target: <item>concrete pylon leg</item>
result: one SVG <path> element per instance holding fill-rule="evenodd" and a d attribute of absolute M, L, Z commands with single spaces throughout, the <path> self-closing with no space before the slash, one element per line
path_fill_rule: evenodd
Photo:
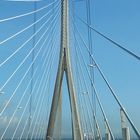
<path fill-rule="evenodd" d="M 62 121 L 62 94 L 60 94 L 59 99 L 57 112 L 57 116 L 55 122 L 55 127 L 54 125 L 55 130 L 54 128 L 54 134 L 53 135 L 55 140 L 61 140 L 61 135 Z M 58 128 L 59 125 L 59 130 Z M 62 92 L 61 91 L 61 93 L 62 93 Z"/>
<path fill-rule="evenodd" d="M 54 125 L 55 123 L 56 117 L 58 106 L 60 96 L 61 92 L 61 89 L 63 77 L 64 70 L 63 65 L 63 60 L 59 59 L 62 61 L 60 61 L 58 70 L 57 75 L 55 86 L 53 98 L 51 108 L 49 119 L 47 131 L 46 138 L 46 140 L 52 140 L 53 133 L 54 129 Z"/>
<path fill-rule="evenodd" d="M 81 129 L 79 116 L 78 111 L 76 99 L 74 88 L 72 77 L 70 66 L 70 60 L 69 62 L 68 51 L 66 54 L 66 76 L 68 88 L 69 93 L 70 103 L 72 115 L 72 121 L 73 135 L 73 139 L 76 140 L 83 140 L 82 131 Z"/>
<path fill-rule="evenodd" d="M 59 100 L 61 89 L 64 72 L 66 72 L 66 76 L 67 82 L 71 108 L 72 120 L 73 140 L 83 140 L 83 137 L 81 129 L 80 121 L 77 108 L 77 104 L 76 99 L 74 87 L 72 77 L 72 75 L 70 63 L 69 51 L 68 47 L 69 43 L 69 38 L 68 23 L 69 19 L 68 17 L 69 13 L 68 4 L 68 0 L 61 0 L 61 38 L 61 43 L 60 54 L 58 70 L 57 75 L 54 92 L 51 109 L 50 113 L 49 120 L 46 137 L 47 140 L 52 140 L 53 133 L 54 129 L 55 119 L 56 121 L 56 115 L 58 107 Z"/>

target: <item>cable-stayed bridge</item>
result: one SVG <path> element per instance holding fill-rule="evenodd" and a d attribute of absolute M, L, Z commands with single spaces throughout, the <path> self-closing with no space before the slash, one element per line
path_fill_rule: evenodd
<path fill-rule="evenodd" d="M 70 138 L 76 140 L 100 140 L 104 139 L 109 140 L 124 139 L 122 140 L 140 139 L 139 106 L 139 86 L 138 82 L 139 78 L 139 65 L 140 57 L 137 50 L 131 49 L 126 45 L 122 45 L 118 41 L 114 41 L 111 37 L 94 28 L 93 24 L 94 16 L 93 10 L 97 3 L 90 0 L 70 0 L 30 1 L 0 1 L 0 30 L 1 34 L 0 39 L 0 101 L 0 139 L 45 139 L 49 140 Z M 105 48 L 98 48 L 101 46 L 105 46 Z M 110 47 L 106 47 L 108 44 Z"/>

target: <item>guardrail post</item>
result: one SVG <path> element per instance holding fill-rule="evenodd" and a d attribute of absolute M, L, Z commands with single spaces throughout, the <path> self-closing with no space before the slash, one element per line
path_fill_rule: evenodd
<path fill-rule="evenodd" d="M 126 126 L 125 113 L 124 115 L 123 109 L 120 109 L 121 122 L 122 134 L 122 139 L 125 140 L 130 140 L 130 136 L 129 127 Z"/>
<path fill-rule="evenodd" d="M 110 131 L 109 132 L 108 126 L 105 120 L 105 139 L 107 140 L 111 140 Z"/>

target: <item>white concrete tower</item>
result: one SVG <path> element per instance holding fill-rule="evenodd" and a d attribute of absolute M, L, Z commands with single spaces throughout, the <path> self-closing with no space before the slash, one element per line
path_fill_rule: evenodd
<path fill-rule="evenodd" d="M 69 49 L 69 5 L 68 7 L 69 3 L 68 0 L 61 0 L 61 39 L 61 43 L 60 54 L 59 63 L 56 80 L 55 85 L 54 92 L 51 109 L 50 113 L 49 120 L 46 137 L 47 140 L 52 140 L 54 128 L 55 121 L 56 119 L 56 115 L 59 103 L 59 98 L 61 93 L 61 89 L 64 72 L 66 73 L 66 77 L 68 89 L 69 96 L 70 102 L 71 111 L 72 119 L 72 124 L 73 140 L 83 140 L 83 137 L 81 129 L 80 121 L 78 111 L 77 104 L 73 82 L 71 68 L 70 64 Z"/>

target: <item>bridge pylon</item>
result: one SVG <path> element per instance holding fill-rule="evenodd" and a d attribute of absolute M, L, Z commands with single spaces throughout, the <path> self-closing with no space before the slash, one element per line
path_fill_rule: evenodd
<path fill-rule="evenodd" d="M 46 140 L 52 140 L 54 128 L 56 117 L 59 101 L 59 99 L 61 95 L 61 90 L 63 77 L 64 73 L 66 74 L 66 78 L 68 89 L 69 97 L 70 101 L 70 105 L 72 118 L 72 128 L 73 140 L 83 140 L 83 137 L 80 122 L 78 111 L 76 98 L 74 86 L 72 76 L 71 66 L 69 52 L 69 23 L 69 7 L 68 9 L 69 1 L 67 0 L 61 0 L 61 45 L 60 50 L 59 63 L 56 80 L 55 83 L 54 91 L 51 108 L 48 125 L 46 137 Z"/>

